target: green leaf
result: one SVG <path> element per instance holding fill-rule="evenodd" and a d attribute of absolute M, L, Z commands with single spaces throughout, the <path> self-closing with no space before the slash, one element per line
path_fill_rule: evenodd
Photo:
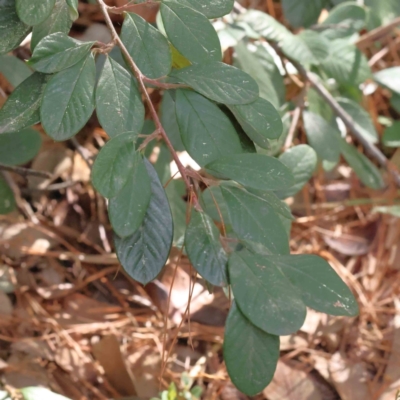
<path fill-rule="evenodd" d="M 151 187 L 152 193 L 150 203 L 144 220 L 140 228 L 132 235 L 126 238 L 122 239 L 116 236 L 115 239 L 116 253 L 123 267 L 132 278 L 143 284 L 147 284 L 157 276 L 167 261 L 171 246 L 173 237 L 173 225 L 171 213 L 167 198 L 164 190 L 159 180 L 156 172 L 149 162 L 145 160 L 146 167 L 151 181 Z"/>
<path fill-rule="evenodd" d="M 246 187 L 262 190 L 278 190 L 293 186 L 293 177 L 289 170 L 281 162 L 274 158 L 261 154 L 240 154 L 219 159 L 207 165 L 206 168 L 211 173 L 215 172 L 235 181 Z"/>
<path fill-rule="evenodd" d="M 54 8 L 50 16 L 44 21 L 40 24 L 33 27 L 32 33 L 31 46 L 31 50 L 33 51 L 37 44 L 45 37 L 53 33 L 60 32 L 67 34 L 72 26 L 72 21 L 69 14 L 69 9 L 67 4 L 65 0 L 56 0 Z"/>
<path fill-rule="evenodd" d="M 333 118 L 333 112 L 331 108 L 314 89 L 310 88 L 307 92 L 308 110 L 312 113 L 316 114 L 324 118 L 327 122 L 332 122 Z"/>
<path fill-rule="evenodd" d="M 400 121 L 396 121 L 392 126 L 385 129 L 382 139 L 382 142 L 385 146 L 390 147 L 400 147 Z"/>
<path fill-rule="evenodd" d="M 289 249 L 288 239 L 286 233 L 279 217 L 272 206 L 263 199 L 236 187 L 226 186 L 221 186 L 221 190 L 227 206 L 232 227 L 239 239 L 259 244 L 266 248 L 271 254 L 289 254 Z"/>
<path fill-rule="evenodd" d="M 220 61 L 222 58 L 221 47 L 218 36 L 212 25 L 204 15 L 190 8 L 176 2 L 167 1 L 163 1 L 160 8 L 163 24 L 168 38 L 175 48 L 190 61 L 196 63 L 203 63 L 208 60 L 213 61 Z"/>
<path fill-rule="evenodd" d="M 18 16 L 22 22 L 28 25 L 33 26 L 38 24 L 42 22 L 50 15 L 55 4 L 55 0 L 16 0 L 16 9 Z"/>
<path fill-rule="evenodd" d="M 0 163 L 7 165 L 15 165 L 24 164 L 34 158 L 40 149 L 42 142 L 39 132 L 33 129 L 29 128 L 24 130 L 11 133 L 5 133 L 0 136 Z"/>
<path fill-rule="evenodd" d="M 345 38 L 347 38 L 360 31 L 365 27 L 366 19 L 366 13 L 364 8 L 352 2 L 346 2 L 333 8 L 326 19 L 325 19 L 320 27 L 329 26 L 329 28 L 322 31 L 322 35 L 331 40 Z"/>
<path fill-rule="evenodd" d="M 69 8 L 69 12 L 71 20 L 75 21 L 79 16 L 78 7 L 78 0 L 66 0 L 67 4 Z"/>
<path fill-rule="evenodd" d="M 5 54 L 17 47 L 23 40 L 27 36 L 31 29 L 31 27 L 25 24 L 18 18 L 16 10 L 15 0 L 0 0 L 0 54 Z"/>
<path fill-rule="evenodd" d="M 0 215 L 7 214 L 14 210 L 16 206 L 15 201 L 14 195 L 12 190 L 4 179 L 0 176 Z"/>
<path fill-rule="evenodd" d="M 174 246 L 180 248 L 184 241 L 184 237 L 186 229 L 186 215 L 187 203 L 183 199 L 184 196 L 186 196 L 186 188 L 184 182 L 181 180 L 173 179 L 168 185 L 165 189 L 170 205 L 173 219 L 174 230 L 174 234 L 173 241 Z"/>
<path fill-rule="evenodd" d="M 245 104 L 257 100 L 259 92 L 257 84 L 249 75 L 236 68 L 221 62 L 209 62 L 204 64 L 193 65 L 179 70 L 174 71 L 171 75 L 187 84 L 198 92 L 214 101 L 226 104 Z"/>
<path fill-rule="evenodd" d="M 220 186 L 211 186 L 202 192 L 202 200 L 206 213 L 214 220 L 218 222 L 223 222 L 225 226 L 230 224 L 230 220 L 227 206 L 224 198 L 222 194 Z"/>
<path fill-rule="evenodd" d="M 135 155 L 135 144 L 138 134 L 133 132 L 125 132 L 113 138 L 109 141 L 103 147 L 97 156 L 93 166 L 91 178 L 93 185 L 100 194 L 107 198 L 111 198 L 117 195 L 125 185 L 133 173 L 137 158 Z"/>
<path fill-rule="evenodd" d="M 307 27 L 317 22 L 322 10 L 327 6 L 328 0 L 282 0 L 282 5 L 285 18 L 286 18 L 293 27 Z"/>
<path fill-rule="evenodd" d="M 87 58 L 82 60 L 73 66 L 54 75 L 49 81 L 45 89 L 41 106 L 40 111 L 42 125 L 47 134 L 57 141 L 65 140 L 75 135 L 86 123 L 90 117 L 94 109 L 94 91 L 96 76 L 96 69 L 93 55 L 89 55 Z"/>
<path fill-rule="evenodd" d="M 372 213 L 378 213 L 387 214 L 395 217 L 400 218 L 400 206 L 398 205 L 395 205 L 391 206 L 375 206 L 372 211 Z"/>
<path fill-rule="evenodd" d="M 301 57 L 297 57 L 298 60 L 299 58 L 306 63 L 311 63 L 317 65 L 321 62 L 325 60 L 329 55 L 330 42 L 323 36 L 321 34 L 311 30 L 304 30 L 297 35 L 303 42 L 304 42 L 308 49 L 311 55 L 311 59 L 307 61 L 304 57 L 308 54 L 306 53 Z"/>
<path fill-rule="evenodd" d="M 269 148 L 269 143 L 268 139 L 277 139 L 282 133 L 283 128 L 282 121 L 279 114 L 270 102 L 259 97 L 255 102 L 243 105 L 229 106 L 230 109 L 246 133 L 250 138 L 252 140 L 261 147 L 265 148 Z"/>
<path fill-rule="evenodd" d="M 92 46 L 96 42 L 81 42 L 72 38 L 61 32 L 57 32 L 47 36 L 40 41 L 35 48 L 29 63 L 33 68 L 40 72 L 47 73 L 54 73 L 70 67 L 76 64 L 88 55 Z"/>
<path fill-rule="evenodd" d="M 128 71 L 115 61 L 107 56 L 96 90 L 96 111 L 100 123 L 110 137 L 113 137 L 122 132 L 129 131 L 140 132 L 144 122 L 144 116 L 145 112 L 141 96 L 138 89 L 136 81 Z"/>
<path fill-rule="evenodd" d="M 180 0 L 179 3 L 183 5 L 191 8 L 203 14 L 208 18 L 216 18 L 221 17 L 229 13 L 233 9 L 234 0 L 217 0 L 207 1 L 206 3 L 202 0 Z M 174 2 L 178 3 L 178 1 L 174 0 Z"/>
<path fill-rule="evenodd" d="M 12 86 L 16 87 L 31 75 L 32 75 L 32 70 L 22 61 L 18 58 L 14 56 L 10 55 L 4 55 L 0 57 L 0 72 L 8 81 Z"/>
<path fill-rule="evenodd" d="M 132 13 L 128 13 L 125 18 L 121 33 L 121 38 L 129 53 L 143 74 L 152 79 L 159 78 L 168 75 L 171 68 L 172 58 L 170 48 L 167 39 L 155 28 L 138 15 Z"/>
<path fill-rule="evenodd" d="M 339 141 L 341 133 L 332 126 L 324 119 L 320 115 L 305 111 L 303 115 L 304 126 L 309 144 L 313 147 L 320 159 L 328 161 L 331 166 L 330 170 L 339 162 L 340 156 L 340 145 Z"/>
<path fill-rule="evenodd" d="M 0 133 L 13 132 L 21 130 L 40 122 L 40 116 L 39 109 L 44 89 L 48 80 L 48 76 L 37 72 L 26 79 L 17 87 L 8 98 L 6 102 L 0 110 Z"/>
<path fill-rule="evenodd" d="M 299 292 L 286 277 L 270 260 L 268 256 L 250 253 L 247 249 L 230 254 L 228 265 L 230 281 L 236 304 L 247 319 L 253 324 L 264 331 L 276 335 L 288 335 L 296 331 L 303 325 L 307 311 Z"/>
<path fill-rule="evenodd" d="M 365 139 L 372 143 L 377 143 L 379 139 L 378 134 L 376 130 L 369 114 L 364 108 L 354 101 L 346 98 L 339 98 L 337 100 L 340 106 L 349 114 L 359 131 L 361 132 Z"/>
<path fill-rule="evenodd" d="M 277 82 L 282 81 L 282 77 L 278 71 L 269 64 L 266 69 L 265 61 L 263 65 L 260 52 L 251 52 L 243 41 L 235 45 L 235 51 L 238 63 L 240 68 L 254 78 L 259 87 L 260 97 L 269 101 L 273 104 L 274 107 L 279 107 L 281 103 L 281 99 L 275 86 Z M 265 56 L 265 52 L 261 53 Z"/>
<path fill-rule="evenodd" d="M 391 98 L 390 100 L 390 104 L 393 108 L 395 110 L 399 113 L 400 113 L 400 94 L 393 93 Z"/>
<path fill-rule="evenodd" d="M 287 198 L 293 196 L 298 192 L 299 192 L 312 176 L 317 166 L 317 154 L 310 146 L 304 145 L 298 145 L 293 147 L 282 154 L 279 159 L 291 172 L 293 175 L 295 184 L 289 189 L 277 192 L 278 197 L 283 198 Z"/>
<path fill-rule="evenodd" d="M 341 152 L 351 168 L 352 168 L 363 184 L 370 188 L 378 190 L 383 188 L 385 185 L 379 170 L 366 156 L 362 154 L 353 146 L 349 144 L 343 139 L 340 141 L 341 147 Z"/>
<path fill-rule="evenodd" d="M 141 154 L 136 152 L 133 163 L 134 165 L 126 183 L 116 196 L 111 198 L 109 202 L 108 210 L 111 224 L 115 232 L 119 237 L 124 238 L 134 234 L 141 225 L 143 221 L 150 202 L 151 194 L 151 189 L 149 176 Z"/>
<path fill-rule="evenodd" d="M 175 106 L 175 101 L 173 97 L 170 93 L 172 91 L 165 91 L 163 97 L 161 104 L 161 115 L 160 117 L 162 125 L 168 136 L 173 146 L 176 151 L 184 151 L 185 149 L 182 142 L 178 124 L 176 117 Z"/>
<path fill-rule="evenodd" d="M 279 336 L 271 335 L 261 330 L 252 324 L 241 312 L 234 301 L 229 312 L 225 327 L 223 354 L 226 366 L 229 376 L 236 387 L 242 392 L 249 396 L 253 396 L 260 392 L 272 381 L 280 353 L 280 349 Z"/>
<path fill-rule="evenodd" d="M 45 388 L 39 387 L 27 387 L 22 389 L 21 390 L 22 395 L 23 393 L 24 400 L 70 400 L 70 399 L 64 396 L 55 393 Z"/>
<path fill-rule="evenodd" d="M 227 255 L 220 242 L 220 233 L 211 218 L 203 212 L 193 211 L 191 217 L 190 223 L 188 224 L 185 236 L 185 248 L 190 261 L 199 274 L 207 281 L 216 286 L 227 286 Z"/>
<path fill-rule="evenodd" d="M 330 42 L 330 56 L 322 63 L 322 67 L 328 75 L 336 80 L 340 84 L 357 86 L 362 83 L 367 79 L 371 77 L 371 71 L 366 58 L 354 45 L 348 43 L 348 41 L 343 39 L 338 39 Z"/>
<path fill-rule="evenodd" d="M 376 82 L 385 87 L 400 95 L 400 67 L 391 67 L 393 68 L 388 68 L 380 71 L 374 74 L 374 78 Z"/>
<path fill-rule="evenodd" d="M 371 7 L 371 12 L 374 16 L 378 18 L 378 21 L 380 21 L 380 25 L 385 25 L 389 23 L 398 16 L 400 16 L 400 3 L 396 0 L 387 0 L 383 1 L 375 0 L 365 0 L 365 5 Z"/>
<path fill-rule="evenodd" d="M 225 156 L 233 154 L 238 154 L 242 153 L 242 148 L 237 134 L 234 127 L 227 116 L 213 103 L 199 94 L 193 91 L 179 89 L 176 93 L 176 116 L 183 143 L 190 156 L 201 166 Z"/>
<path fill-rule="evenodd" d="M 286 256 L 267 256 L 268 260 L 277 266 L 296 288 L 300 291 L 302 299 L 305 305 L 318 311 L 332 315 L 339 316 L 354 316 L 358 315 L 358 304 L 351 291 L 327 262 L 320 257 L 313 255 L 290 255 Z"/>

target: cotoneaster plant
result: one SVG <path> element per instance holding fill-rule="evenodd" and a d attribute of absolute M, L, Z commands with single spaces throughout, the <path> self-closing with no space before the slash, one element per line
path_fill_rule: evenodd
<path fill-rule="evenodd" d="M 273 377 L 279 355 L 279 336 L 294 333 L 303 325 L 308 307 L 336 316 L 357 316 L 357 303 L 349 289 L 325 260 L 315 255 L 290 255 L 289 234 L 292 217 L 289 207 L 282 200 L 297 193 L 312 175 L 317 165 L 317 153 L 308 145 L 294 146 L 277 157 L 284 127 L 276 98 L 271 104 L 265 90 L 261 93 L 257 81 L 241 69 L 224 63 L 219 38 L 210 20 L 227 15 L 252 22 L 254 34 L 269 38 L 267 30 L 275 26 L 264 25 L 257 15 L 231 13 L 233 0 L 166 0 L 161 2 L 157 28 L 136 14 L 125 12 L 121 33 L 117 33 L 110 17 L 111 12 L 123 13 L 124 9 L 109 8 L 102 0 L 97 0 L 112 37 L 111 43 L 83 42 L 67 36 L 73 21 L 78 15 L 78 0 L 0 0 L 0 53 L 5 54 L 16 48 L 31 31 L 32 56 L 26 66 L 14 57 L 4 55 L 1 59 L 20 71 L 14 90 L 0 111 L 0 162 L 9 165 L 21 164 L 32 158 L 40 146 L 40 137 L 30 126 L 40 123 L 47 134 L 56 141 L 69 140 L 83 128 L 94 111 L 109 140 L 99 152 L 92 169 L 92 184 L 108 201 L 108 211 L 115 237 L 115 248 L 119 261 L 132 278 L 145 285 L 160 275 L 173 246 L 183 248 L 196 271 L 210 285 L 230 288 L 232 303 L 226 324 L 223 351 L 227 370 L 234 384 L 244 393 L 252 396 L 263 390 Z M 12 192 L 5 182 L 0 181 L 1 212 L 10 211 L 13 205 Z M 177 154 L 185 149 L 203 170 L 200 174 L 183 166 Z M 147 89 L 161 90 L 163 98 L 159 114 Z M 169 166 L 171 160 L 175 161 L 182 178 L 171 180 Z M 157 147 L 158 160 L 153 165 L 148 159 Z M 284 46 L 288 33 L 278 27 Z M 312 35 L 307 34 L 303 40 L 313 42 Z M 145 108 L 152 118 L 145 121 Z M 316 61 L 321 55 L 312 50 Z M 305 122 L 315 117 L 307 114 Z"/>

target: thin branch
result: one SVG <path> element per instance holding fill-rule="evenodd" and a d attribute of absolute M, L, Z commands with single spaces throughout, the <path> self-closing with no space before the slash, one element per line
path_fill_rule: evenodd
<path fill-rule="evenodd" d="M 139 3 L 135 0 L 131 0 L 133 1 L 130 1 L 126 4 L 122 6 L 118 7 L 116 7 L 106 6 L 109 12 L 113 13 L 114 14 L 121 14 L 130 10 L 139 5 L 148 4 L 154 5 L 160 3 L 155 1 L 149 0 L 145 0 L 147 1 Z"/>
<path fill-rule="evenodd" d="M 189 193 L 192 191 L 192 185 L 184 167 L 179 158 L 171 142 L 162 125 L 145 85 L 146 78 L 142 73 L 132 58 L 119 36 L 108 13 L 108 8 L 103 0 L 96 0 L 100 7 L 108 27 L 111 33 L 113 41 L 118 44 L 130 67 L 137 79 L 141 90 L 146 100 L 151 114 L 156 126 L 170 151 Z M 195 204 L 199 203 L 195 195 L 194 200 Z"/>
<path fill-rule="evenodd" d="M 396 26 L 400 25 L 400 17 L 398 17 L 388 24 L 377 28 L 369 32 L 362 36 L 357 40 L 355 44 L 361 49 L 365 47 L 370 43 L 374 41 L 380 40 L 390 33 Z"/>
<path fill-rule="evenodd" d="M 3 165 L 5 164 L 0 164 L 0 170 L 6 171 L 13 172 L 25 177 L 29 176 L 34 176 L 46 178 L 51 178 L 54 176 L 50 173 L 45 171 L 40 171 L 22 167 Z"/>

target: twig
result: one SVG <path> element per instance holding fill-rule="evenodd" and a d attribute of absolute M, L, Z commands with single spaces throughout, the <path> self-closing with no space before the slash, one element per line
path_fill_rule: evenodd
<path fill-rule="evenodd" d="M 151 114 L 156 126 L 170 151 L 189 193 L 191 193 L 192 185 L 184 167 L 177 154 L 162 125 L 145 85 L 145 81 L 149 81 L 142 73 L 132 58 L 119 36 L 108 13 L 108 8 L 103 0 L 96 0 L 100 7 L 108 27 L 111 33 L 113 41 L 119 46 L 132 71 L 138 80 L 139 86 L 146 100 Z M 196 205 L 198 202 L 196 195 L 194 199 Z"/>
<path fill-rule="evenodd" d="M 127 11 L 128 11 L 136 6 L 146 4 L 159 4 L 158 2 L 150 0 L 146 0 L 146 1 L 141 3 L 137 3 L 136 0 L 131 0 L 126 4 L 124 5 L 119 7 L 115 7 L 107 6 L 108 11 L 114 14 L 121 14 Z"/>
<path fill-rule="evenodd" d="M 29 176 L 34 176 L 47 178 L 51 178 L 54 176 L 50 173 L 45 171 L 40 171 L 22 167 L 3 165 L 5 164 L 0 164 L 0 170 L 12 172 L 16 173 L 25 177 L 31 175 Z"/>
<path fill-rule="evenodd" d="M 295 132 L 301 116 L 302 106 L 298 105 L 300 106 L 297 106 L 293 114 L 293 116 L 291 124 L 288 135 L 286 138 L 283 148 L 285 150 L 287 150 L 290 146 L 293 140 Z"/>
<path fill-rule="evenodd" d="M 400 17 L 398 17 L 385 26 L 379 27 L 367 33 L 359 38 L 355 44 L 361 49 L 368 45 L 371 42 L 381 39 L 391 32 L 391 30 L 397 26 L 398 25 L 400 25 Z"/>
<path fill-rule="evenodd" d="M 148 144 L 149 143 L 153 140 L 157 138 L 160 134 L 159 130 L 157 128 L 153 133 L 149 135 L 144 135 L 146 136 L 144 140 L 140 146 L 139 145 L 138 151 L 140 151 L 144 149 Z"/>

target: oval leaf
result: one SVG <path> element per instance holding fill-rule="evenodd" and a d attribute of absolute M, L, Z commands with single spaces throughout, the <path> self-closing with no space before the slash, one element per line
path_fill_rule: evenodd
<path fill-rule="evenodd" d="M 186 6 L 191 8 L 203 14 L 208 18 L 216 18 L 221 17 L 229 13 L 232 9 L 234 4 L 234 0 L 210 0 L 206 1 L 202 0 L 180 0 L 179 3 Z"/>
<path fill-rule="evenodd" d="M 128 13 L 125 18 L 121 33 L 121 38 L 129 53 L 143 74 L 152 79 L 159 78 L 166 75 L 170 72 L 172 60 L 171 53 L 167 39 L 155 28 L 138 15 L 132 13 Z"/>
<path fill-rule="evenodd" d="M 48 73 L 54 73 L 69 68 L 84 58 L 88 55 L 92 46 L 96 42 L 81 42 L 70 37 L 63 33 L 59 32 L 47 36 L 40 41 L 33 52 L 32 57 L 29 61 L 29 65 L 30 65 L 39 72 Z"/>
<path fill-rule="evenodd" d="M 283 10 L 285 17 L 293 27 L 297 28 L 300 27 L 307 27 L 317 22 L 322 10 L 327 6 L 328 0 L 282 0 L 282 4 Z"/>
<path fill-rule="evenodd" d="M 18 58 L 14 56 L 10 55 L 4 55 L 0 57 L 0 72 L 8 81 L 12 86 L 16 87 L 26 79 L 33 74 L 31 69 L 27 66 L 25 62 L 22 61 Z"/>
<path fill-rule="evenodd" d="M 207 18 L 203 14 L 181 4 L 169 1 L 162 1 L 160 9 L 163 22 L 164 28 L 168 38 L 177 50 L 190 61 L 196 63 L 206 62 L 207 60 L 218 61 L 222 59 L 221 47 L 217 33 Z"/>
<path fill-rule="evenodd" d="M 135 152 L 135 144 L 138 134 L 133 132 L 126 132 L 115 137 L 106 143 L 97 156 L 93 166 L 91 178 L 94 186 L 99 193 L 107 198 L 111 198 L 117 195 L 127 182 L 132 173 L 136 161 Z"/>
<path fill-rule="evenodd" d="M 269 261 L 277 265 L 294 286 L 298 288 L 305 305 L 318 311 L 337 316 L 357 316 L 359 311 L 357 302 L 350 290 L 328 263 L 320 257 L 313 255 L 290 255 L 286 256 L 267 256 Z"/>
<path fill-rule="evenodd" d="M 42 22 L 50 15 L 55 4 L 55 0 L 16 0 L 16 10 L 19 18 L 23 22 L 28 25 L 33 26 L 38 24 Z"/>
<path fill-rule="evenodd" d="M 225 200 L 229 215 L 229 219 L 233 228 L 239 239 L 259 244 L 266 248 L 271 254 L 289 254 L 289 248 L 288 239 L 285 230 L 279 217 L 269 203 L 239 188 L 224 185 L 220 187 Z"/>
<path fill-rule="evenodd" d="M 108 56 L 101 74 L 96 91 L 96 110 L 100 123 L 111 138 L 122 132 L 129 131 L 141 132 L 144 122 L 144 116 L 145 112 L 140 93 L 139 92 L 136 81 L 128 71 L 115 61 Z"/>
<path fill-rule="evenodd" d="M 262 190 L 277 190 L 293 186 L 294 181 L 292 175 L 286 166 L 276 159 L 262 154 L 241 154 L 222 158 L 206 165 L 206 169 L 213 173 L 221 174 L 227 178 L 231 179 L 241 184 L 246 187 Z"/>
<path fill-rule="evenodd" d="M 43 92 L 48 80 L 48 76 L 40 73 L 36 72 L 21 83 L 11 94 L 4 105 L 0 110 L 0 133 L 19 131 L 37 123 L 40 122 L 40 115 L 39 110 Z"/>
<path fill-rule="evenodd" d="M 45 37 L 53 33 L 61 32 L 67 35 L 72 25 L 72 21 L 69 14 L 69 9 L 67 4 L 65 0 L 57 0 L 52 12 L 50 16 L 44 21 L 40 24 L 34 26 L 32 31 L 31 48 L 32 52 L 37 44 Z"/>
<path fill-rule="evenodd" d="M 111 224 L 115 232 L 118 236 L 123 238 L 132 235 L 141 225 L 145 216 L 151 197 L 151 193 L 150 180 L 141 154 L 136 152 L 134 159 L 134 165 L 125 185 L 116 196 L 110 199 L 108 209 Z"/>
<path fill-rule="evenodd" d="M 247 319 L 233 302 L 226 322 L 225 329 L 223 351 L 224 358 L 227 370 L 230 377 L 235 386 L 242 392 L 249 396 L 254 396 L 265 388 L 272 380 L 275 372 L 280 353 L 280 345 L 279 336 L 272 335 L 265 332 L 256 327 Z"/>
<path fill-rule="evenodd" d="M 257 83 L 247 74 L 236 68 L 221 62 L 210 62 L 208 63 L 195 65 L 174 71 L 171 75 L 187 84 L 203 95 L 217 102 L 225 104 L 245 104 L 254 101 L 258 98 L 259 92 Z"/>
<path fill-rule="evenodd" d="M 0 3 L 0 54 L 5 54 L 17 47 L 29 33 L 31 28 L 20 20 L 17 15 L 16 9 L 15 0 L 2 0 Z"/>
<path fill-rule="evenodd" d="M 238 135 L 233 125 L 225 114 L 213 103 L 204 97 L 192 91 L 186 90 L 178 90 L 176 93 L 176 116 L 183 143 L 186 149 L 193 159 L 201 166 L 225 156 L 232 154 L 238 154 L 242 153 L 242 149 Z"/>
<path fill-rule="evenodd" d="M 187 227 L 185 237 L 185 248 L 190 261 L 199 274 L 210 283 L 216 286 L 227 286 L 227 256 L 225 251 L 222 247 L 220 240 L 220 233 L 210 217 L 206 214 L 202 212 L 193 211 L 189 225 Z"/>
<path fill-rule="evenodd" d="M 12 190 L 4 179 L 0 176 L 0 214 L 7 214 L 14 210 L 16 205 L 14 195 Z"/>
<path fill-rule="evenodd" d="M 96 69 L 93 56 L 91 55 L 71 67 L 56 74 L 49 80 L 44 93 L 40 111 L 42 125 L 47 134 L 55 140 L 60 141 L 70 138 L 76 134 L 86 123 L 90 117 L 94 109 L 94 91 L 96 76 Z"/>
<path fill-rule="evenodd" d="M 259 146 L 267 149 L 270 147 L 268 139 L 275 139 L 279 138 L 283 130 L 283 125 L 279 114 L 270 102 L 259 97 L 255 102 L 243 105 L 237 105 L 229 107 L 232 112 L 248 136 Z"/>
<path fill-rule="evenodd" d="M 0 163 L 7 165 L 17 165 L 26 163 L 35 157 L 41 146 L 42 141 L 39 132 L 29 128 L 21 131 L 11 133 L 7 133 L 0 135 Z"/>
<path fill-rule="evenodd" d="M 132 235 L 126 238 L 122 239 L 116 236 L 115 239 L 116 253 L 123 267 L 132 278 L 145 285 L 152 280 L 160 273 L 168 258 L 173 238 L 173 225 L 171 213 L 168 201 L 163 187 L 160 182 L 156 172 L 150 163 L 145 159 L 146 166 L 151 182 L 151 187 L 152 193 L 149 206 L 142 224 L 140 228 Z"/>
<path fill-rule="evenodd" d="M 393 68 L 388 68 L 380 71 L 374 74 L 374 79 L 381 85 L 389 89 L 398 94 L 400 94 L 400 67 L 391 67 Z"/>
<path fill-rule="evenodd" d="M 281 271 L 271 262 L 267 256 L 257 254 L 253 254 L 246 250 L 230 254 L 228 265 L 230 281 L 235 300 L 239 308 L 245 316 L 256 326 L 266 332 L 277 335 L 288 335 L 298 330 L 304 322 L 306 315 L 306 307 L 302 301 L 299 291 L 295 288 Z"/>

